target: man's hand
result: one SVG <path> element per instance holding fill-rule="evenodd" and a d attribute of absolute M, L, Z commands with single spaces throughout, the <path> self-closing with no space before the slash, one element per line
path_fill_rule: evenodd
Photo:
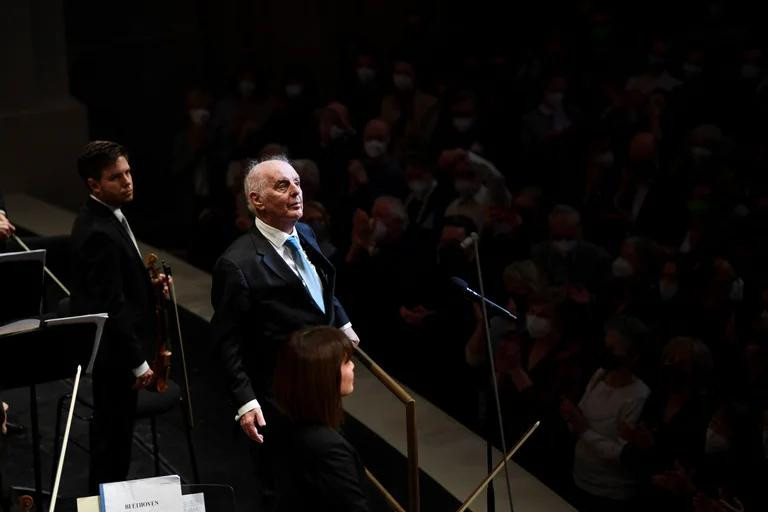
<path fill-rule="evenodd" d="M 141 389 L 145 388 L 150 385 L 153 381 L 154 376 L 154 372 L 149 368 L 146 372 L 136 378 L 136 380 L 133 386 L 133 389 Z"/>
<path fill-rule="evenodd" d="M 360 341 L 359 337 L 354 330 L 351 325 L 347 327 L 342 329 L 341 329 L 345 336 L 351 340 L 355 345 L 359 345 Z"/>
<path fill-rule="evenodd" d="M 247 412 L 241 416 L 239 421 L 242 429 L 249 438 L 259 443 L 263 443 L 264 441 L 263 435 L 259 433 L 257 426 L 262 427 L 266 426 L 266 422 L 261 408 L 258 407 Z"/>
<path fill-rule="evenodd" d="M 11 237 L 15 232 L 15 227 L 7 218 L 4 214 L 0 213 L 0 241 L 5 240 Z"/>
<path fill-rule="evenodd" d="M 0 402 L 0 433 L 7 434 L 7 410 L 9 409 L 9 405 L 4 402 Z"/>
<path fill-rule="evenodd" d="M 161 290 L 164 298 L 169 300 L 170 296 L 170 287 L 173 278 L 161 273 L 159 273 L 156 278 L 152 280 L 152 284 L 157 288 Z"/>

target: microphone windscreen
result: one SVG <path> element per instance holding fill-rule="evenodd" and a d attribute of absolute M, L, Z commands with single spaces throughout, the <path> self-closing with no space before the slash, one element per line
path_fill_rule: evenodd
<path fill-rule="evenodd" d="M 463 290 L 467 290 L 468 286 L 467 282 L 460 278 L 455 276 L 454 276 L 450 278 L 451 283 L 457 287 Z"/>

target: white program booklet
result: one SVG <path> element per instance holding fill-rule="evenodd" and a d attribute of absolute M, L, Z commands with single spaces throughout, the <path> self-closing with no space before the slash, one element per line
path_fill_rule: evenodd
<path fill-rule="evenodd" d="M 183 495 L 183 500 L 184 512 L 205 512 L 205 508 L 204 493 L 196 493 L 194 494 Z"/>
<path fill-rule="evenodd" d="M 128 512 L 132 511 L 153 512 L 184 512 L 180 480 L 178 475 L 164 476 L 103 484 L 99 486 L 100 492 L 101 512 Z"/>

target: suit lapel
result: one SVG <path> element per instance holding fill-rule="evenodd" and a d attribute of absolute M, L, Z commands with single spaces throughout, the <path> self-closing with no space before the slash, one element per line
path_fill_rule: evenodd
<path fill-rule="evenodd" d="M 105 206 L 90 198 L 88 200 L 90 207 L 97 215 L 101 217 L 110 224 L 114 231 L 118 232 L 124 242 L 124 246 L 134 257 L 136 262 L 144 269 L 145 265 L 132 240 L 125 229 L 118 220 L 114 213 Z"/>
<path fill-rule="evenodd" d="M 264 263 L 270 270 L 287 282 L 293 282 L 303 287 L 301 281 L 285 262 L 282 258 L 276 251 L 272 245 L 261 233 L 255 226 L 251 228 L 250 235 L 256 250 L 261 256 Z"/>

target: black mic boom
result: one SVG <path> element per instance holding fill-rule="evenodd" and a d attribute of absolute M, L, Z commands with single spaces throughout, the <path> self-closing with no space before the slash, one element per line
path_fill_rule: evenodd
<path fill-rule="evenodd" d="M 497 311 L 512 319 L 517 320 L 518 317 L 505 308 L 482 296 L 473 290 L 468 286 L 467 282 L 460 278 L 453 275 L 450 279 L 452 284 L 466 294 L 470 299 L 478 301 L 485 301 L 485 303 L 493 308 Z"/>

